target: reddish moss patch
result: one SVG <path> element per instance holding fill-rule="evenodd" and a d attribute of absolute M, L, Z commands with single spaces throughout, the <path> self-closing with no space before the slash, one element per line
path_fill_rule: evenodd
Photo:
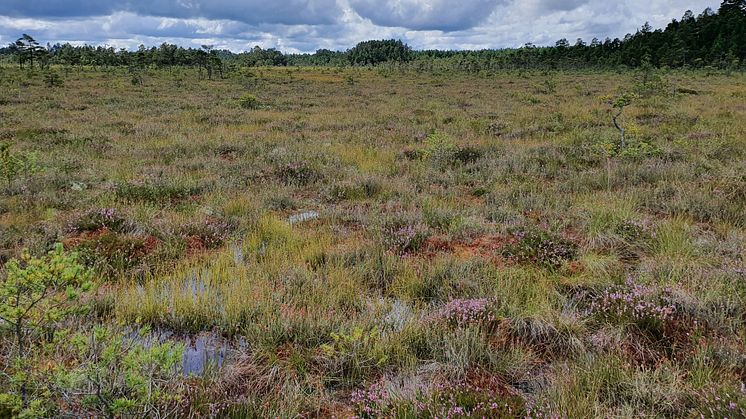
<path fill-rule="evenodd" d="M 427 239 L 423 248 L 424 255 L 428 257 L 433 257 L 439 254 L 451 254 L 461 259 L 470 259 L 479 258 L 488 260 L 501 265 L 505 263 L 505 259 L 501 255 L 502 249 L 514 240 L 510 237 L 506 237 L 498 235 L 485 235 L 468 242 L 452 241 L 443 236 L 432 236 Z"/>

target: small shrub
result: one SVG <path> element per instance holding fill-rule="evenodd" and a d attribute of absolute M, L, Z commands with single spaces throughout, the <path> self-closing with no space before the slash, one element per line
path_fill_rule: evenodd
<path fill-rule="evenodd" d="M 159 183 L 124 183 L 116 186 L 115 192 L 116 196 L 127 201 L 138 202 L 146 202 L 160 205 L 177 203 L 185 200 L 201 192 L 201 188 L 178 185 Z"/>
<path fill-rule="evenodd" d="M 259 109 L 261 105 L 260 104 L 259 100 L 255 95 L 251 94 L 246 94 L 240 98 L 238 102 L 240 107 L 244 109 L 248 109 L 253 110 Z"/>
<path fill-rule="evenodd" d="M 418 389 L 412 394 L 401 394 L 395 391 L 390 391 L 383 382 L 375 383 L 365 390 L 354 391 L 352 398 L 353 407 L 357 416 L 363 418 L 396 417 L 440 417 L 447 418 L 470 417 L 521 417 L 525 412 L 525 402 L 520 396 L 513 394 L 503 385 L 498 377 L 472 374 L 465 379 L 435 384 L 429 389 Z"/>
<path fill-rule="evenodd" d="M 458 147 L 449 136 L 441 133 L 431 133 L 425 141 L 425 145 L 422 151 L 422 158 L 438 162 L 442 162 L 447 163 L 451 161 L 453 157 L 458 151 Z"/>
<path fill-rule="evenodd" d="M 145 257 L 157 246 L 157 240 L 152 237 L 142 237 L 112 232 L 104 229 L 95 234 L 69 240 L 66 244 L 76 249 L 81 254 L 81 260 L 99 272 L 111 275 L 128 273 L 141 266 Z"/>
<path fill-rule="evenodd" d="M 76 417 L 82 411 L 91 416 L 104 417 L 159 416 L 171 410 L 181 401 L 183 396 L 168 384 L 178 377 L 184 349 L 183 345 L 172 342 L 151 342 L 147 329 L 143 329 L 135 336 L 97 325 L 89 334 L 81 333 L 73 335 L 65 344 L 74 348 L 76 361 L 75 367 L 59 369 L 55 378 L 63 390 L 65 405 L 77 412 Z"/>
<path fill-rule="evenodd" d="M 144 80 L 141 74 L 137 73 L 133 74 L 130 79 L 130 83 L 134 86 L 141 86 L 144 84 Z"/>
<path fill-rule="evenodd" d="M 472 324 L 487 325 L 496 321 L 497 317 L 494 311 L 495 303 L 494 299 L 484 298 L 479 298 L 475 299 L 453 299 L 438 309 L 430 316 L 433 321 L 444 321 L 453 327 L 464 327 Z"/>
<path fill-rule="evenodd" d="M 615 233 L 622 237 L 626 241 L 630 243 L 638 243 L 645 242 L 651 239 L 652 237 L 646 226 L 638 222 L 627 220 L 616 225 L 615 229 Z"/>
<path fill-rule="evenodd" d="M 688 354 L 691 349 L 691 345 L 696 343 L 695 336 L 712 328 L 704 313 L 697 312 L 697 307 L 689 307 L 676 298 L 670 289 L 664 289 L 639 284 L 629 279 L 626 284 L 609 288 L 591 298 L 586 312 L 593 320 L 632 328 L 626 330 L 641 333 L 648 339 L 654 354 L 660 354 L 667 357 L 675 357 L 681 354 Z"/>
<path fill-rule="evenodd" d="M 501 137 L 506 131 L 508 125 L 501 121 L 491 121 L 487 126 L 485 130 L 486 133 L 496 137 Z"/>
<path fill-rule="evenodd" d="M 661 292 L 658 289 L 638 284 L 630 280 L 623 286 L 613 287 L 605 290 L 599 295 L 592 298 L 588 313 L 601 320 L 616 324 L 623 324 L 634 323 L 647 328 L 660 329 L 664 323 L 672 319 L 676 312 L 676 306 L 672 303 L 668 290 Z"/>
<path fill-rule="evenodd" d="M 279 211 L 284 211 L 297 209 L 298 205 L 291 197 L 283 194 L 279 194 L 268 197 L 265 201 L 266 207 L 272 210 Z"/>
<path fill-rule="evenodd" d="M 418 251 L 424 244 L 428 236 L 428 232 L 417 224 L 411 224 L 404 220 L 393 220 L 384 224 L 380 231 L 381 241 L 385 249 L 397 254 L 402 255 Z"/>
<path fill-rule="evenodd" d="M 53 71 L 46 71 L 43 76 L 45 85 L 49 88 L 64 86 L 64 82 L 61 76 L 57 72 Z"/>
<path fill-rule="evenodd" d="M 663 156 L 663 151 L 658 145 L 643 141 L 630 142 L 625 148 L 618 151 L 618 156 L 627 160 L 641 160 L 646 158 Z"/>
<path fill-rule="evenodd" d="M 481 158 L 483 154 L 481 150 L 472 146 L 466 146 L 464 147 L 459 147 L 457 151 L 455 152 L 453 157 L 455 161 L 464 164 L 470 164 L 475 162 Z"/>
<path fill-rule="evenodd" d="M 423 154 L 422 150 L 414 148 L 407 148 L 409 149 L 405 149 L 402 153 L 403 158 L 407 160 L 419 160 L 423 158 Z"/>
<path fill-rule="evenodd" d="M 536 263 L 544 267 L 557 268 L 561 266 L 565 262 L 574 260 L 577 255 L 577 244 L 546 231 L 533 228 L 515 231 L 512 235 L 514 242 L 506 246 L 503 251 L 503 255 L 520 262 L 525 262 Z"/>
<path fill-rule="evenodd" d="M 464 218 L 462 215 L 455 211 L 445 207 L 436 205 L 423 205 L 423 221 L 428 227 L 446 232 L 457 229 L 464 222 Z"/>
<path fill-rule="evenodd" d="M 292 162 L 284 164 L 277 166 L 274 172 L 278 179 L 280 179 L 284 184 L 306 185 L 318 180 L 321 176 L 315 169 L 304 162 Z"/>
<path fill-rule="evenodd" d="M 351 384 L 368 375 L 371 371 L 384 365 L 388 359 L 386 355 L 377 349 L 376 343 L 379 338 L 378 330 L 365 331 L 361 328 L 356 328 L 350 333 L 331 333 L 332 342 L 321 346 L 322 353 L 328 358 L 328 366 L 334 375 L 341 378 L 347 384 Z"/>
<path fill-rule="evenodd" d="M 9 188 L 15 180 L 30 176 L 41 170 L 37 162 L 37 156 L 32 153 L 11 153 L 10 144 L 0 143 L 0 177 L 5 180 Z"/>
<path fill-rule="evenodd" d="M 334 184 L 327 189 L 325 197 L 327 201 L 334 203 L 346 200 L 351 200 L 371 198 L 377 195 L 383 189 L 381 183 L 375 179 L 371 178 L 365 178 L 356 182 L 352 181 L 348 182 L 343 182 Z"/>
<path fill-rule="evenodd" d="M 234 224 L 221 220 L 212 218 L 208 218 L 201 221 L 190 223 L 179 228 L 178 235 L 190 241 L 192 247 L 211 249 L 219 248 L 229 237 L 231 233 L 235 228 Z"/>
<path fill-rule="evenodd" d="M 93 232 L 102 229 L 106 229 L 115 232 L 123 232 L 127 226 L 127 221 L 115 208 L 103 208 L 88 211 L 70 224 L 69 231 L 76 233 Z"/>
<path fill-rule="evenodd" d="M 670 84 L 661 74 L 661 72 L 654 67 L 648 62 L 644 61 L 641 66 L 636 77 L 636 82 L 633 88 L 634 92 L 641 97 L 664 96 L 668 96 L 672 90 Z"/>
<path fill-rule="evenodd" d="M 2 404 L 9 403 L 13 406 L 0 406 L 0 410 L 20 408 L 22 416 L 34 417 L 28 409 L 41 408 L 29 402 L 29 388 L 28 369 L 32 367 L 28 362 L 31 351 L 36 348 L 37 337 L 43 332 L 54 332 L 56 326 L 70 316 L 84 312 L 86 306 L 80 303 L 80 298 L 92 288 L 91 272 L 79 263 L 78 254 L 66 252 L 61 244 L 57 244 L 47 255 L 37 258 L 24 251 L 20 259 L 13 259 L 5 264 L 5 275 L 0 284 L 0 327 L 13 336 L 15 345 L 13 353 L 7 355 L 14 365 L 13 369 L 5 372 L 11 374 L 11 381 L 14 385 L 13 393 L 4 395 L 7 399 Z"/>
<path fill-rule="evenodd" d="M 740 389 L 733 389 L 729 391 L 715 389 L 701 392 L 699 396 L 699 405 L 696 410 L 699 414 L 701 418 L 715 419 L 726 418 L 741 418 L 746 417 L 746 388 L 742 382 Z"/>
<path fill-rule="evenodd" d="M 428 161 L 437 166 L 444 167 L 453 166 L 461 164 L 470 164 L 475 162 L 481 158 L 483 154 L 482 151 L 472 146 L 458 146 L 448 135 L 441 133 L 432 133 L 426 137 L 424 147 L 420 150 L 415 150 L 405 151 L 405 157 L 410 159 L 420 158 Z"/>

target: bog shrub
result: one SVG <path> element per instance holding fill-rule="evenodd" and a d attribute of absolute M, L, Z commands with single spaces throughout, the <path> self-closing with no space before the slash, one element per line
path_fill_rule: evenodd
<path fill-rule="evenodd" d="M 315 181 L 321 177 L 319 173 L 313 167 L 302 161 L 297 161 L 278 165 L 274 172 L 277 178 L 284 183 L 290 185 L 306 185 Z"/>
<path fill-rule="evenodd" d="M 163 205 L 177 203 L 201 192 L 201 188 L 197 187 L 176 184 L 156 183 L 123 183 L 116 186 L 115 192 L 117 197 L 124 200 L 134 202 L 144 202 Z"/>
<path fill-rule="evenodd" d="M 244 109 L 254 110 L 260 108 L 260 104 L 259 100 L 255 95 L 251 94 L 245 94 L 239 99 L 239 103 L 240 107 Z"/>
<path fill-rule="evenodd" d="M 47 390 L 34 385 L 30 377 L 35 368 L 30 360 L 34 349 L 42 334 L 54 336 L 56 329 L 65 319 L 85 311 L 86 305 L 80 303 L 81 296 L 92 290 L 92 273 L 79 262 L 77 253 L 66 252 L 61 244 L 57 244 L 48 254 L 37 258 L 24 251 L 20 259 L 13 259 L 4 265 L 4 275 L 0 283 L 0 327 L 5 332 L 10 334 L 15 342 L 13 353 L 6 354 L 12 366 L 3 371 L 10 379 L 11 386 L 4 388 L 0 398 L 0 412 L 10 413 L 11 416 L 26 417 L 48 416 L 41 400 Z"/>
<path fill-rule="evenodd" d="M 37 155 L 32 153 L 11 152 L 9 144 L 4 143 L 0 143 L 0 177 L 4 179 L 8 187 L 12 185 L 14 181 L 30 176 L 38 172 L 41 169 L 37 163 Z"/>
<path fill-rule="evenodd" d="M 150 341 L 148 329 L 142 329 L 136 334 L 120 332 L 111 328 L 97 326 L 89 333 L 79 333 L 71 336 L 67 344 L 72 347 L 77 361 L 74 367 L 58 369 L 55 380 L 61 388 L 67 405 L 95 417 L 140 417 L 153 416 L 160 417 L 170 411 L 183 400 L 183 396 L 169 385 L 179 376 L 184 347 L 182 343 Z"/>
<path fill-rule="evenodd" d="M 408 217 L 397 217 L 392 219 L 386 220 L 380 228 L 380 240 L 383 248 L 396 254 L 403 255 L 416 252 L 423 246 L 429 234 L 428 230 L 422 224 L 415 220 L 408 219 Z"/>
<path fill-rule="evenodd" d="M 557 235 L 547 231 L 535 228 L 525 228 L 516 230 L 512 234 L 513 242 L 505 247 L 503 251 L 503 255 L 519 262 L 530 263 L 535 263 L 542 266 L 552 268 L 558 268 L 564 263 L 575 259 L 577 255 L 577 245 L 570 241 L 562 238 Z"/>
<path fill-rule="evenodd" d="M 69 230 L 76 233 L 93 232 L 101 229 L 105 229 L 116 232 L 123 232 L 127 226 L 127 220 L 115 208 L 103 208 L 99 209 L 92 209 L 82 215 L 70 224 Z"/>

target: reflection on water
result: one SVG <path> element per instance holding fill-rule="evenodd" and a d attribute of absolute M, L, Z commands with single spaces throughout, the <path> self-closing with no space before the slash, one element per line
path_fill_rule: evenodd
<path fill-rule="evenodd" d="M 244 253 L 242 248 L 243 247 L 236 243 L 231 243 L 230 246 L 230 250 L 233 256 L 234 263 L 237 265 L 242 265 L 245 261 Z"/>
<path fill-rule="evenodd" d="M 185 377 L 193 375 L 198 376 L 202 375 L 207 369 L 218 369 L 222 367 L 225 361 L 227 353 L 231 346 L 227 339 L 211 334 L 203 333 L 192 338 L 188 337 L 184 340 L 185 345 L 183 355 L 183 373 Z"/>
<path fill-rule="evenodd" d="M 131 338 L 147 347 L 155 342 L 162 343 L 168 340 L 184 344 L 181 368 L 184 376 L 200 376 L 208 372 L 221 369 L 230 359 L 233 350 L 246 349 L 247 345 L 244 339 L 230 340 L 214 333 L 204 332 L 192 337 L 177 336 L 170 331 L 161 330 L 143 334 L 138 331 L 134 331 L 130 334 Z"/>

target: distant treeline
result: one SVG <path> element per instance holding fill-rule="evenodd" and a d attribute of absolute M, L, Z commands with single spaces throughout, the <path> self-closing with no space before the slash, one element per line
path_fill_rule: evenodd
<path fill-rule="evenodd" d="M 634 34 L 629 34 L 622 39 L 594 39 L 589 42 L 579 39 L 573 42 L 562 38 L 553 46 L 538 47 L 531 44 L 515 49 L 494 49 L 474 51 L 412 50 L 409 46 L 398 40 L 365 41 L 346 51 L 319 50 L 311 54 L 286 54 L 274 49 L 253 48 L 249 51 L 238 53 L 204 46 L 200 48 L 185 48 L 165 43 L 156 48 L 142 46 L 136 51 L 100 46 L 57 44 L 42 47 L 26 34 L 15 43 L 0 50 L 0 56 L 23 65 L 46 67 L 51 64 L 98 66 L 160 67 L 191 66 L 206 70 L 209 75 L 236 66 L 361 66 L 395 63 L 422 70 L 448 68 L 472 71 L 527 68 L 589 68 L 651 65 L 661 67 L 695 67 L 742 68 L 746 66 L 746 0 L 724 0 L 717 12 L 709 8 L 697 15 L 688 10 L 680 20 L 674 20 L 664 29 L 653 30 L 647 23 Z"/>

